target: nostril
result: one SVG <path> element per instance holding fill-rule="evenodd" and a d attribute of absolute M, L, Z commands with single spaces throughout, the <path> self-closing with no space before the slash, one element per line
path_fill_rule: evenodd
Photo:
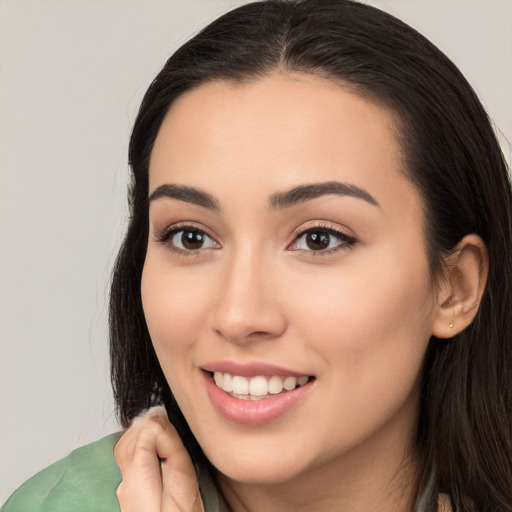
<path fill-rule="evenodd" d="M 272 334 L 264 331 L 256 331 L 249 334 L 249 337 L 253 337 L 257 338 L 268 337 L 272 336 Z"/>
<path fill-rule="evenodd" d="M 229 327 L 224 329 L 215 329 L 215 333 L 226 340 L 233 343 L 240 344 L 244 344 L 252 342 L 271 340 L 280 336 L 281 332 L 272 332 L 268 331 L 247 329 L 245 332 L 241 330 L 230 328 Z"/>

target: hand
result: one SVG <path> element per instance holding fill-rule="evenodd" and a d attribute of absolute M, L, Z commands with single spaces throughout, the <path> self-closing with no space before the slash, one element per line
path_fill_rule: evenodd
<path fill-rule="evenodd" d="M 114 455 L 120 468 L 123 478 L 117 490 L 117 495 L 122 512 L 204 512 L 204 510 L 192 461 L 177 432 L 169 421 L 164 407 L 153 407 L 144 414 L 136 418 L 114 447 Z"/>

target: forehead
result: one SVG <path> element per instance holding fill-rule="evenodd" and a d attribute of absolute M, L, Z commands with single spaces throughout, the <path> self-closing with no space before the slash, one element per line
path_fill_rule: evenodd
<path fill-rule="evenodd" d="M 150 192 L 160 185 L 171 182 L 205 189 L 221 198 L 229 192 L 238 197 L 261 195 L 266 198 L 273 193 L 304 183 L 336 180 L 362 187 L 384 204 L 394 205 L 401 194 L 400 202 L 408 201 L 413 208 L 419 207 L 419 198 L 412 184 L 404 176 L 402 151 L 397 141 L 397 120 L 391 111 L 354 93 L 349 87 L 331 80 L 311 75 L 278 73 L 242 84 L 226 81 L 208 82 L 178 98 L 171 107 L 161 127 L 153 149 L 150 166 Z"/>

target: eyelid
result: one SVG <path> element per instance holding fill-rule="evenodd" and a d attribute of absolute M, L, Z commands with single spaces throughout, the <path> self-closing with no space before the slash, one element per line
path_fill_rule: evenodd
<path fill-rule="evenodd" d="M 287 250 L 298 251 L 306 253 L 310 256 L 318 256 L 331 254 L 341 249 L 348 249 L 354 246 L 358 241 L 356 237 L 352 234 L 348 234 L 347 231 L 353 232 L 347 228 L 343 229 L 338 225 L 324 221 L 313 221 L 302 225 L 294 230 L 291 241 L 286 246 Z M 222 248 L 216 236 L 212 234 L 208 228 L 193 221 L 181 221 L 167 226 L 162 230 L 155 232 L 155 241 L 160 244 L 167 246 L 170 251 L 187 255 L 193 255 L 213 247 L 209 247 L 196 249 L 184 250 L 169 243 L 172 236 L 179 232 L 188 230 L 201 232 L 212 240 L 216 245 L 215 249 Z M 325 231 L 334 237 L 339 239 L 340 243 L 333 248 L 320 250 L 317 251 L 297 248 L 293 249 L 291 247 L 299 241 L 300 237 L 314 230 Z"/>
<path fill-rule="evenodd" d="M 171 245 L 170 241 L 177 232 L 190 230 L 191 231 L 197 231 L 202 233 L 215 242 L 217 246 L 216 249 L 221 247 L 221 246 L 217 239 L 207 228 L 192 221 L 180 221 L 182 222 L 175 223 L 165 227 L 163 230 L 155 232 L 155 241 L 160 244 L 164 245 L 171 251 L 179 254 L 188 255 L 193 255 L 210 248 L 202 248 L 189 250 L 185 250 Z"/>
<path fill-rule="evenodd" d="M 181 230 L 186 230 L 188 229 L 203 232 L 211 238 L 217 241 L 215 236 L 210 232 L 208 228 L 193 221 L 180 221 L 166 226 L 162 229 L 157 230 L 156 228 L 154 231 L 154 236 L 157 241 L 162 241 L 170 236 L 171 233 Z"/>
<path fill-rule="evenodd" d="M 294 230 L 292 241 L 287 245 L 287 249 L 290 250 L 300 251 L 312 256 L 318 256 L 331 254 L 343 248 L 347 249 L 353 247 L 358 241 L 354 234 L 349 234 L 345 231 L 352 231 L 347 228 L 343 229 L 337 225 L 325 221 L 323 222 L 308 223 Z M 341 240 L 342 242 L 335 247 L 330 249 L 318 250 L 318 251 L 302 249 L 289 249 L 292 245 L 297 243 L 300 238 L 309 232 L 316 231 L 324 231 Z"/>

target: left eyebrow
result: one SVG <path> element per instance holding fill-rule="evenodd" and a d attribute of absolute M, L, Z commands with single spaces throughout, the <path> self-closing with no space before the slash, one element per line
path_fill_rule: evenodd
<path fill-rule="evenodd" d="M 354 197 L 365 201 L 374 206 L 381 207 L 376 199 L 367 191 L 354 185 L 335 181 L 317 183 L 297 186 L 288 191 L 273 194 L 269 199 L 270 208 L 275 210 L 289 207 L 299 203 L 307 201 L 326 195 L 333 195 Z"/>
<path fill-rule="evenodd" d="M 213 211 L 219 211 L 220 207 L 218 202 L 214 197 L 207 193 L 196 188 L 171 184 L 165 184 L 156 188 L 149 196 L 149 202 L 157 201 L 162 198 L 176 199 L 182 201 L 194 204 Z"/>

